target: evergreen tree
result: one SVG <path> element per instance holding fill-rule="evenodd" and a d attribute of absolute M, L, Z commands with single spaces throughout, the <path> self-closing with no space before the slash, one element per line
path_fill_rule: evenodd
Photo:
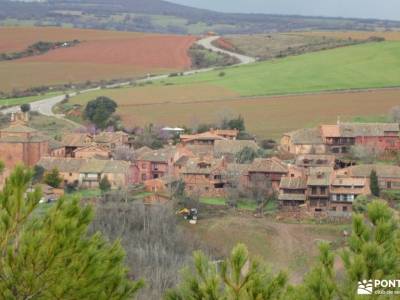
<path fill-rule="evenodd" d="M 102 96 L 88 102 L 85 109 L 84 114 L 86 118 L 92 122 L 98 127 L 102 129 L 106 128 L 110 117 L 116 111 L 117 107 L 116 102 L 111 99 L 107 97 Z"/>
<path fill-rule="evenodd" d="M 399 278 L 400 272 L 400 233 L 397 222 L 387 204 L 379 200 L 375 200 L 368 205 L 367 210 L 367 219 L 361 214 L 353 216 L 352 229 L 352 234 L 349 238 L 347 247 L 342 251 L 340 256 L 343 262 L 344 268 L 344 275 L 342 279 L 334 274 L 334 258 L 333 253 L 326 244 L 322 246 L 319 262 L 309 273 L 306 277 L 303 284 L 297 287 L 289 289 L 286 295 L 286 299 L 306 300 L 311 299 L 357 299 L 357 290 L 358 282 L 364 280 L 387 279 Z M 387 295 L 374 295 L 374 299 L 386 299 Z"/>
<path fill-rule="evenodd" d="M 250 260 L 248 250 L 244 245 L 240 244 L 233 249 L 229 258 L 221 263 L 219 270 L 217 268 L 216 263 L 212 262 L 201 252 L 194 252 L 194 271 L 187 269 L 184 273 L 183 281 L 180 286 L 175 289 L 168 292 L 165 298 L 169 300 L 220 299 L 238 300 L 242 299 L 247 300 L 260 300 L 279 299 L 284 291 L 287 280 L 285 273 L 280 273 L 276 276 L 271 275 L 263 264 L 255 260 Z"/>
<path fill-rule="evenodd" d="M 246 146 L 241 151 L 236 154 L 236 162 L 240 164 L 246 164 L 251 163 L 255 160 L 254 159 L 258 157 L 258 155 L 257 151 L 250 147 Z"/>
<path fill-rule="evenodd" d="M 100 189 L 103 193 L 109 191 L 110 191 L 111 187 L 111 185 L 110 181 L 109 181 L 107 176 L 104 176 L 99 183 L 99 187 Z"/>
<path fill-rule="evenodd" d="M 45 177 L 44 182 L 48 185 L 54 188 L 58 188 L 60 185 L 62 181 L 62 179 L 60 176 L 60 174 L 57 168 L 55 168 L 53 169 L 45 175 Z"/>
<path fill-rule="evenodd" d="M 88 226 L 92 218 L 92 210 L 88 207 L 81 208 L 77 199 L 69 200 L 62 198 L 51 208 L 38 214 L 41 191 L 37 189 L 33 192 L 26 193 L 32 179 L 32 172 L 22 167 L 17 167 L 7 180 L 0 197 L 0 299 L 131 299 L 142 285 L 142 281 L 131 281 L 124 266 L 124 252 L 118 242 L 110 244 L 105 241 L 99 233 L 89 237 L 87 232 Z"/>
<path fill-rule="evenodd" d="M 375 170 L 372 170 L 370 176 L 370 189 L 373 196 L 379 197 L 380 193 L 380 189 L 379 185 L 378 178 L 377 174 Z"/>

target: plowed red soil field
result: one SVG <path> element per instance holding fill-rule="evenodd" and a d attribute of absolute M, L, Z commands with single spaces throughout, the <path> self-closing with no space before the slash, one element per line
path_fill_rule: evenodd
<path fill-rule="evenodd" d="M 64 41 L 76 39 L 82 42 L 78 45 L 70 48 L 56 49 L 42 55 L 29 57 L 17 60 L 0 62 L 0 91 L 9 91 L 13 89 L 23 89 L 39 85 L 49 85 L 90 80 L 106 80 L 116 78 L 138 77 L 150 73 L 158 73 L 178 71 L 189 69 L 191 65 L 191 61 L 187 51 L 197 38 L 192 36 L 149 34 L 91 30 L 54 28 L 0 28 L 0 53 L 24 50 L 28 46 L 39 41 Z"/>

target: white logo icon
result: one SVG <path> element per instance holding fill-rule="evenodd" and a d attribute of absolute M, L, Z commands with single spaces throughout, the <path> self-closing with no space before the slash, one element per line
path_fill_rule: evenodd
<path fill-rule="evenodd" d="M 373 292 L 373 281 L 371 280 L 362 280 L 364 281 L 359 281 L 358 284 L 357 294 L 360 295 L 371 295 Z"/>

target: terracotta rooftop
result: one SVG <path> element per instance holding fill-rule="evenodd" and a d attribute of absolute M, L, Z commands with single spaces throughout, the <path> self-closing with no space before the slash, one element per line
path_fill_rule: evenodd
<path fill-rule="evenodd" d="M 320 127 L 321 133 L 323 137 L 340 137 L 341 135 L 340 129 L 338 125 L 321 125 Z"/>
<path fill-rule="evenodd" d="M 371 173 L 372 170 L 376 170 L 378 177 L 385 178 L 400 178 L 400 167 L 398 166 L 379 164 L 370 164 L 368 165 L 362 165 L 354 166 L 341 170 L 341 172 L 346 172 L 348 176 L 359 177 L 369 177 Z"/>
<path fill-rule="evenodd" d="M 281 180 L 280 185 L 280 189 L 292 189 L 296 190 L 301 189 L 306 189 L 307 187 L 307 178 L 305 177 L 282 177 Z"/>
<path fill-rule="evenodd" d="M 143 161 L 147 161 L 164 163 L 168 163 L 168 162 L 173 156 L 176 150 L 176 147 L 166 147 L 156 150 L 151 150 L 149 151 L 144 149 L 139 155 L 136 151 L 137 158 L 136 156 L 136 160 Z"/>
<path fill-rule="evenodd" d="M 1 130 L 1 132 L 5 132 L 22 133 L 33 133 L 38 132 L 36 129 L 19 124 L 14 124 L 16 125 L 11 125 L 8 127 Z"/>
<path fill-rule="evenodd" d="M 180 138 L 183 141 L 188 142 L 186 141 L 201 140 L 225 140 L 226 138 L 211 132 L 205 132 L 203 133 L 191 135 L 181 135 Z"/>
<path fill-rule="evenodd" d="M 298 166 L 331 166 L 333 167 L 335 163 L 335 156 L 331 155 L 309 154 L 306 154 L 302 155 L 297 155 L 295 164 Z"/>
<path fill-rule="evenodd" d="M 399 132 L 399 123 L 341 123 L 340 128 L 341 136 L 346 137 L 369 136 L 384 136 L 385 132 Z"/>
<path fill-rule="evenodd" d="M 275 158 L 256 158 L 250 166 L 249 168 L 249 172 L 256 173 L 287 173 L 288 171 L 288 166 L 282 161 L 277 158 L 273 157 Z"/>
<path fill-rule="evenodd" d="M 130 165 L 128 162 L 116 160 L 110 160 L 88 159 L 65 158 L 53 157 L 43 157 L 37 164 L 47 170 L 50 170 L 56 168 L 61 172 L 66 173 L 113 173 L 115 174 L 126 173 Z"/>
<path fill-rule="evenodd" d="M 246 147 L 248 147 L 254 150 L 258 150 L 258 146 L 256 142 L 251 140 L 216 140 L 214 144 L 214 154 L 217 156 L 225 154 L 236 154 L 238 153 Z"/>
<path fill-rule="evenodd" d="M 291 137 L 293 143 L 296 144 L 323 144 L 323 143 L 319 128 L 304 128 L 306 129 L 301 129 L 287 133 L 286 135 Z"/>
<path fill-rule="evenodd" d="M 93 142 L 93 137 L 90 135 L 86 133 L 68 133 L 70 134 L 65 134 L 62 139 L 62 143 L 67 146 L 74 147 L 83 147 L 89 145 Z"/>

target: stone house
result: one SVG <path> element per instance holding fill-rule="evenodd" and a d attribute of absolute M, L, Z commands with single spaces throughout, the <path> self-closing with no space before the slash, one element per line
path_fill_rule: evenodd
<path fill-rule="evenodd" d="M 308 200 L 307 202 L 309 211 L 315 213 L 326 212 L 329 208 L 329 188 L 331 184 L 333 173 L 333 169 L 328 167 L 318 167 L 314 168 L 310 168 L 308 173 L 307 184 L 307 196 Z"/>
<path fill-rule="evenodd" d="M 248 169 L 248 185 L 250 186 L 255 183 L 261 180 L 269 180 L 271 183 L 273 191 L 279 191 L 279 187 L 280 183 L 282 177 L 289 175 L 289 167 L 282 161 L 277 158 L 273 157 L 274 158 L 256 158 L 250 165 Z"/>
<path fill-rule="evenodd" d="M 230 161 L 234 161 L 237 154 L 241 152 L 243 149 L 247 147 L 254 150 L 254 151 L 258 151 L 259 147 L 255 141 L 251 140 L 216 140 L 214 144 L 213 152 L 215 157 L 224 157 Z"/>
<path fill-rule="evenodd" d="M 142 183 L 147 180 L 161 178 L 167 175 L 173 175 L 172 166 L 175 148 L 171 147 L 168 147 L 157 150 L 145 149 L 141 151 L 136 151 L 135 166 L 137 174 L 135 177 L 138 183 Z"/>
<path fill-rule="evenodd" d="M 41 157 L 49 155 L 50 151 L 49 146 L 49 142 L 50 138 L 39 132 L 35 129 L 19 124 L 14 124 L 4 129 L 0 130 L 0 160 L 4 162 L 7 170 L 13 169 L 18 163 L 30 167 L 34 166 L 39 161 Z"/>
<path fill-rule="evenodd" d="M 400 190 L 400 166 L 377 164 L 367 164 L 365 165 L 361 165 L 353 166 L 343 169 L 337 171 L 338 175 L 353 177 L 351 178 L 369 179 L 371 174 L 372 170 L 376 171 L 378 178 L 379 185 L 381 190 Z"/>
<path fill-rule="evenodd" d="M 93 141 L 93 136 L 89 134 L 85 133 L 70 133 L 64 135 L 61 142 L 65 147 L 65 157 L 74 157 L 74 151 L 80 148 L 86 147 L 92 145 Z"/>
<path fill-rule="evenodd" d="M 336 125 L 320 125 L 321 136 L 329 152 L 336 154 L 348 153 L 351 147 L 355 145 L 370 146 L 382 152 L 400 150 L 399 124 L 395 123 L 340 123 Z"/>
<path fill-rule="evenodd" d="M 117 147 L 125 145 L 129 145 L 129 135 L 126 133 L 121 131 L 118 131 L 114 132 L 102 132 L 94 136 L 93 141 L 101 148 L 106 149 L 110 151 L 116 148 Z"/>
<path fill-rule="evenodd" d="M 50 171 L 55 168 L 59 169 L 60 175 L 63 179 L 64 186 L 68 184 L 84 188 L 97 188 L 102 178 L 107 177 L 113 188 L 117 187 L 126 186 L 132 183 L 133 171 L 130 163 L 124 161 L 112 160 L 84 159 L 74 158 L 44 157 L 38 162 L 38 165 L 43 167 L 46 171 Z"/>
<path fill-rule="evenodd" d="M 337 176 L 332 180 L 329 192 L 330 194 L 330 211 L 338 213 L 340 212 L 344 215 L 350 215 L 352 211 L 352 206 L 355 199 L 360 195 L 370 195 L 369 180 L 366 178 L 359 178 L 343 177 Z"/>
<path fill-rule="evenodd" d="M 335 166 L 335 161 L 336 159 L 334 155 L 318 154 L 301 154 L 303 155 L 298 155 L 295 160 L 295 165 L 301 168 L 307 169 L 317 167 L 327 167 L 334 168 Z"/>
<path fill-rule="evenodd" d="M 77 149 L 73 151 L 73 157 L 77 158 L 86 159 L 93 158 L 104 159 L 108 159 L 111 157 L 111 153 L 109 150 L 100 147 L 95 144 L 93 144 L 88 146 L 77 148 Z"/>
<path fill-rule="evenodd" d="M 278 200 L 280 209 L 288 211 L 294 211 L 299 210 L 301 206 L 305 206 L 307 197 L 306 198 L 307 186 L 307 178 L 304 176 L 297 177 L 285 176 L 287 177 L 282 177 L 280 182 Z"/>
<path fill-rule="evenodd" d="M 296 155 L 305 154 L 326 154 L 326 148 L 321 137 L 320 132 L 318 128 L 307 128 L 305 129 L 301 129 L 284 134 L 280 142 L 280 149 L 285 152 Z"/>
<path fill-rule="evenodd" d="M 77 186 L 79 185 L 79 178 L 80 174 L 79 171 L 85 160 L 66 157 L 68 158 L 60 157 L 42 157 L 36 165 L 43 167 L 46 171 L 50 171 L 56 168 L 60 173 L 60 175 L 63 179 L 63 184 L 64 186 L 68 185 Z"/>
<path fill-rule="evenodd" d="M 185 184 L 185 187 L 188 194 L 198 194 L 199 196 L 222 197 L 225 195 L 225 189 L 227 182 L 226 174 L 227 164 L 224 158 L 218 159 L 207 157 L 195 158 L 188 160 L 181 172 L 181 177 Z"/>

